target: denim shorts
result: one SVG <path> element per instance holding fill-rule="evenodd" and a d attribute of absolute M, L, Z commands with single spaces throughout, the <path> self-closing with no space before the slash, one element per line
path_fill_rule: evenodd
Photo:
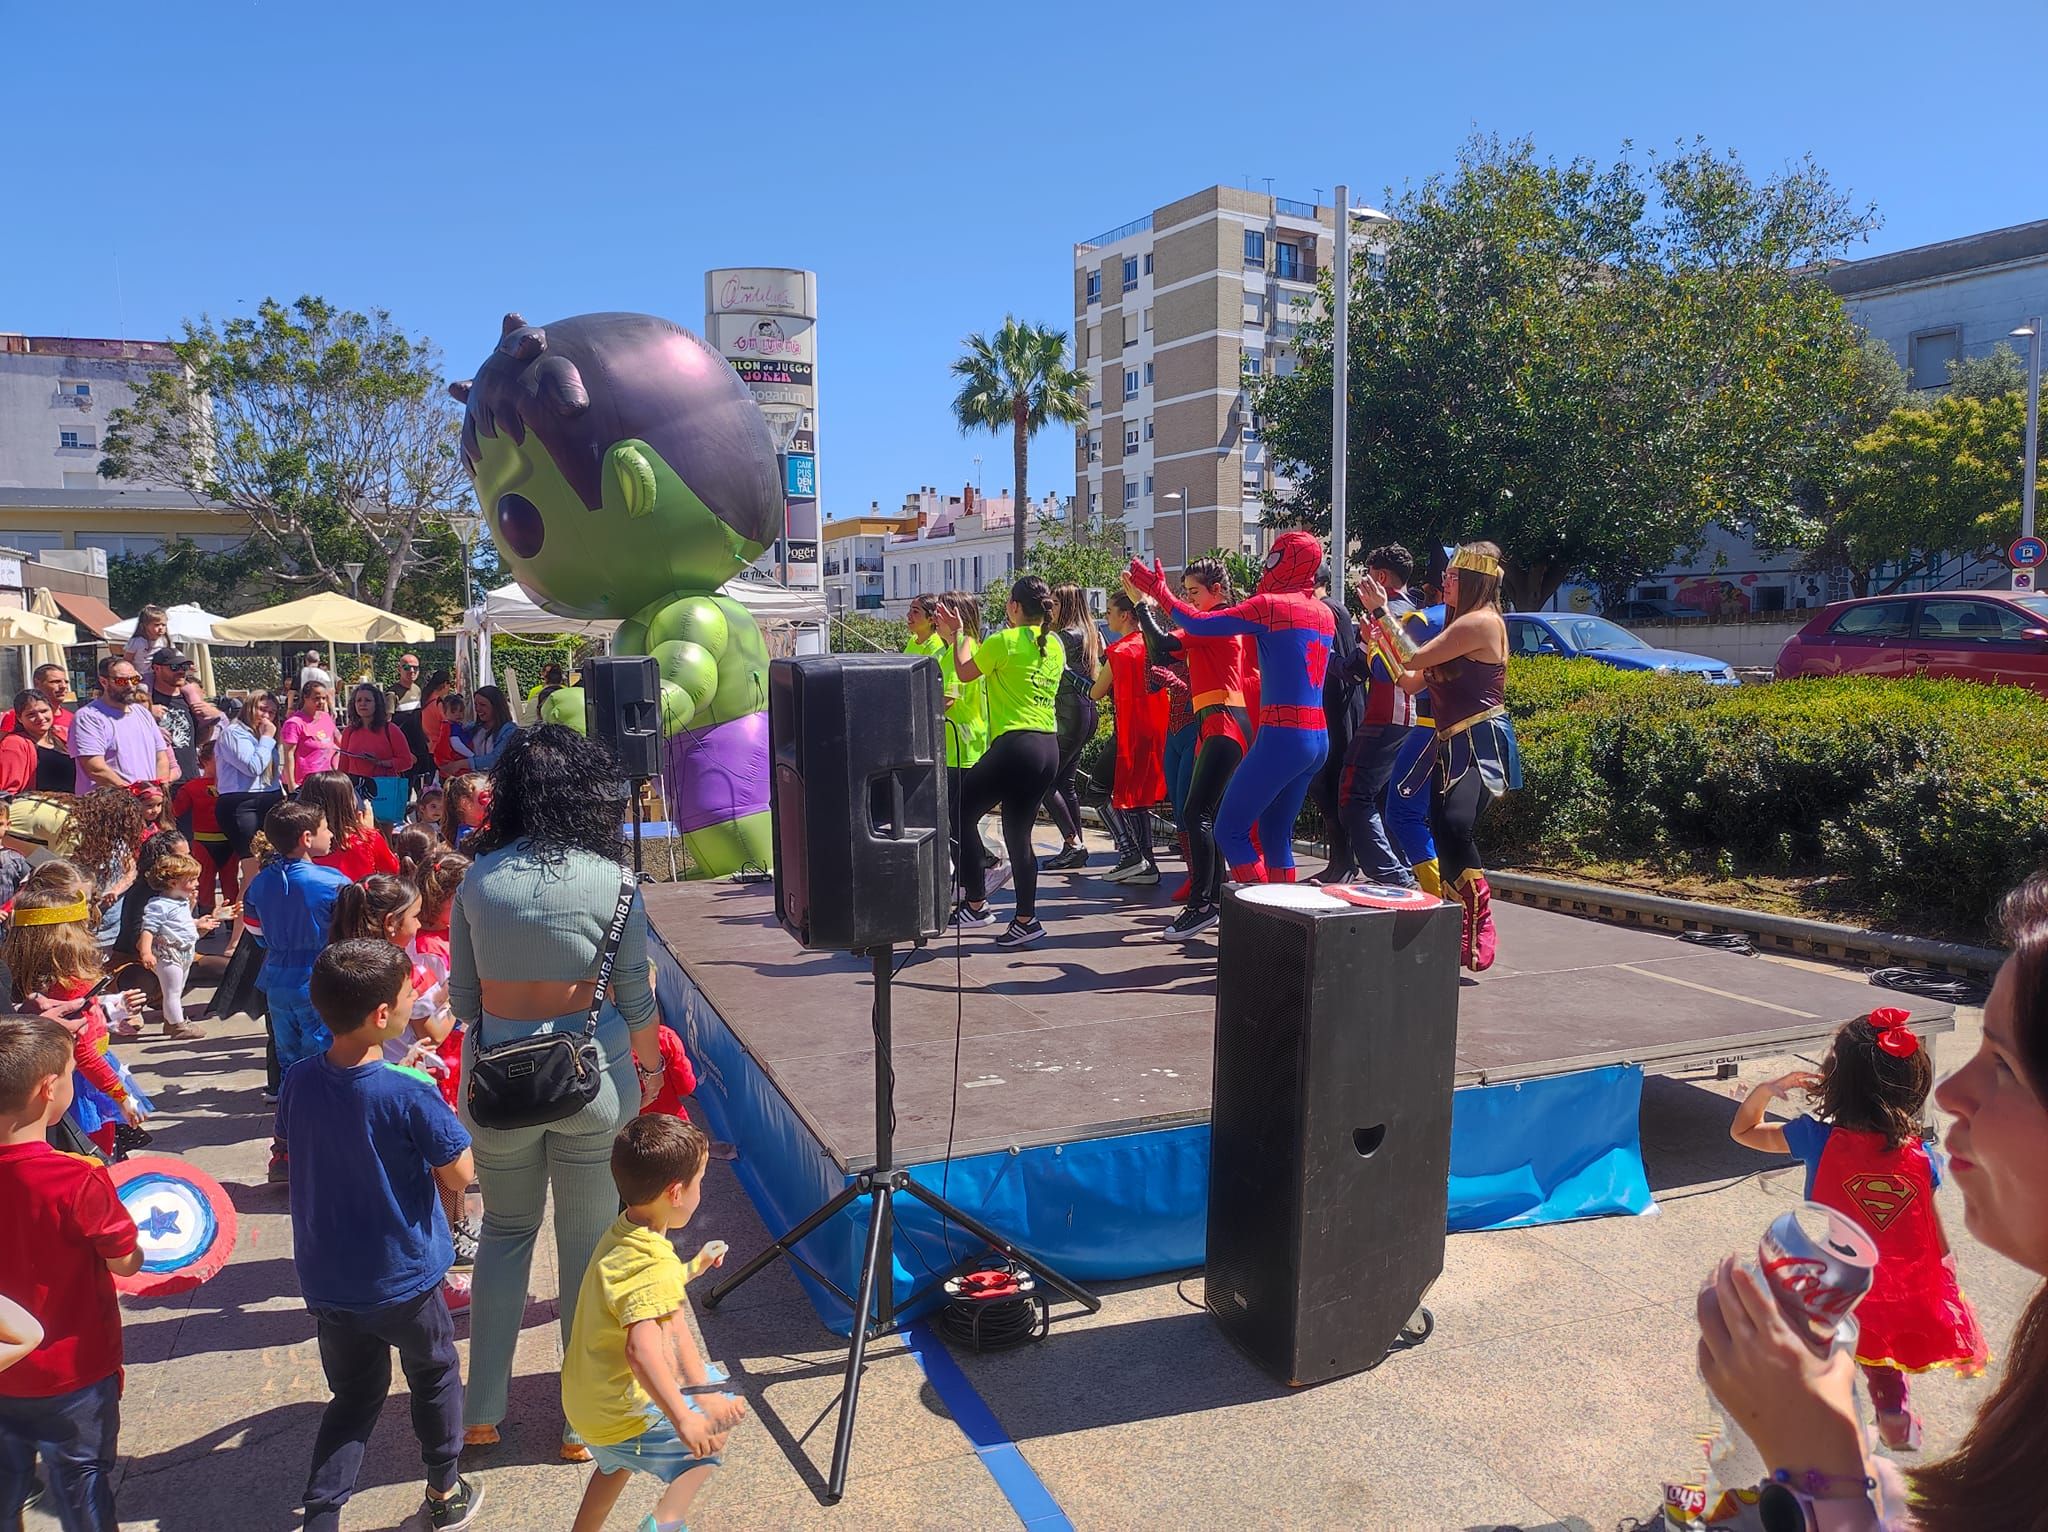
<path fill-rule="evenodd" d="M 644 1413 L 648 1428 L 636 1437 L 614 1445 L 589 1444 L 597 1468 L 605 1472 L 635 1471 L 649 1474 L 669 1484 L 693 1469 L 721 1464 L 721 1453 L 701 1458 L 692 1455 L 676 1435 L 673 1425 L 658 1405 L 650 1405 Z M 716 1364 L 710 1364 L 707 1371 L 712 1382 L 726 1382 L 727 1372 Z M 685 1392 L 685 1404 L 695 1412 L 698 1408 L 693 1396 Z"/>

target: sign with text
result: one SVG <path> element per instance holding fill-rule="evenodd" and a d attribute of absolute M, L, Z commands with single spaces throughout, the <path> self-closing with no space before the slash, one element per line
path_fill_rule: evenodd
<path fill-rule="evenodd" d="M 809 362 L 776 361 L 757 357 L 728 357 L 729 363 L 754 392 L 759 402 L 810 404 L 814 387 L 814 369 Z M 787 394 L 770 391 L 787 390 Z"/>
<path fill-rule="evenodd" d="M 755 358 L 772 361 L 815 362 L 814 343 L 815 321 L 805 318 L 736 314 L 711 315 L 711 340 L 715 348 L 730 359 Z"/>
<path fill-rule="evenodd" d="M 792 452 L 786 457 L 786 475 L 785 492 L 787 497 L 795 499 L 816 499 L 816 457 L 805 453 Z"/>
<path fill-rule="evenodd" d="M 2014 569 L 2034 569 L 2048 561 L 2048 544 L 2036 536 L 2022 536 L 2012 543 L 2009 550 L 2009 560 Z"/>
<path fill-rule="evenodd" d="M 808 316 L 816 315 L 816 275 L 810 271 L 785 268 L 727 268 L 706 272 L 706 313 L 712 315 L 735 313 L 769 313 Z"/>

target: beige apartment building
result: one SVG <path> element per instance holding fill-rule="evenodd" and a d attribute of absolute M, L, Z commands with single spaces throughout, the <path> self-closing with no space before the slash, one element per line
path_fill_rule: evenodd
<path fill-rule="evenodd" d="M 1314 282 L 1333 251 L 1334 210 L 1330 207 L 1217 185 L 1156 209 L 1151 214 L 1074 246 L 1074 295 L 1077 362 L 1091 377 L 1087 428 L 1077 430 L 1074 516 L 1098 526 L 1121 521 L 1132 551 L 1179 569 L 1188 555 L 1219 547 L 1262 553 L 1261 495 L 1288 487 L 1273 474 L 1250 407 L 1249 383 L 1261 375 L 1288 373 L 1295 365 L 1291 339 L 1314 303 Z"/>

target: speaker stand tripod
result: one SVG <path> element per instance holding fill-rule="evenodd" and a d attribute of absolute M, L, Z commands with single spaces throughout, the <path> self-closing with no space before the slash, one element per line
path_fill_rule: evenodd
<path fill-rule="evenodd" d="M 857 1173 L 841 1191 L 706 1295 L 703 1307 L 708 1311 L 780 1256 L 789 1258 L 844 1303 L 854 1315 L 840 1411 L 825 1499 L 836 1504 L 844 1494 L 866 1348 L 870 1340 L 896 1332 L 901 1326 L 900 1311 L 913 1309 L 946 1281 L 946 1274 L 934 1276 L 899 1305 L 893 1295 L 892 1198 L 905 1193 L 1009 1259 L 1027 1265 L 1041 1280 L 1091 1313 L 1100 1310 L 1100 1300 L 1020 1249 L 1017 1245 L 893 1166 L 893 1066 L 891 1058 L 891 987 L 894 965 L 892 945 L 867 950 L 873 970 L 876 1095 L 875 1165 Z M 872 1198 L 866 1244 L 855 1296 L 848 1294 L 797 1251 L 798 1243 L 863 1197 Z"/>

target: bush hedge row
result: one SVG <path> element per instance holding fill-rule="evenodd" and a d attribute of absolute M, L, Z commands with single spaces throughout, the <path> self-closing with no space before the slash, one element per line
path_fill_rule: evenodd
<path fill-rule="evenodd" d="M 2028 690 L 1949 681 L 1834 678 L 1725 689 L 1682 676 L 1621 672 L 1584 660 L 1518 659 L 1510 666 L 1508 696 L 1523 754 L 1525 788 L 1495 804 L 1481 831 L 1491 861 L 1675 860 L 1710 856 L 1725 866 L 1831 876 L 1855 903 L 1889 922 L 1981 940 L 2000 895 L 2048 861 L 2048 702 Z"/>

